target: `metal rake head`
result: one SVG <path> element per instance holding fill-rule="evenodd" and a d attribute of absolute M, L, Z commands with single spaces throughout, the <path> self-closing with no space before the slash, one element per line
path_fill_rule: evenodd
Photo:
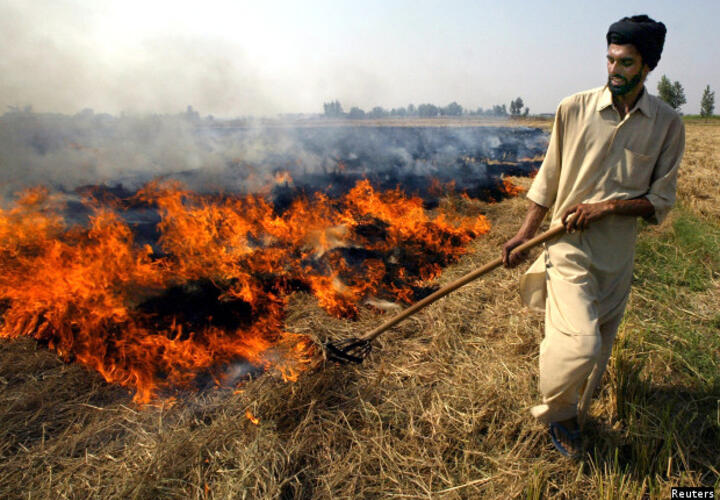
<path fill-rule="evenodd" d="M 371 351 L 371 345 L 369 340 L 364 340 L 355 338 L 351 338 L 335 342 L 328 342 L 324 344 L 326 356 L 328 360 L 343 364 L 352 363 L 362 363 Z"/>

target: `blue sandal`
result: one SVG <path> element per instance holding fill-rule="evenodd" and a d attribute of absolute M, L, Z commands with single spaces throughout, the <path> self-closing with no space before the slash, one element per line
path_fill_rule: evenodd
<path fill-rule="evenodd" d="M 580 429 L 570 431 L 560 423 L 554 422 L 549 425 L 549 431 L 551 438 L 553 444 L 558 451 L 565 456 L 574 459 L 579 458 L 581 455 L 582 438 Z M 562 434 L 572 445 L 573 449 L 578 450 L 573 453 L 571 453 L 561 442 L 558 438 L 558 434 Z"/>

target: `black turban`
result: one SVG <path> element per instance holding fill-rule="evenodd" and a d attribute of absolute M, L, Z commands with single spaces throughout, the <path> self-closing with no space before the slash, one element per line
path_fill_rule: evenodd
<path fill-rule="evenodd" d="M 636 15 L 638 16 L 625 17 L 619 21 L 614 23 L 610 26 L 606 37 L 608 45 L 612 43 L 621 45 L 628 44 L 633 44 L 641 54 L 643 62 L 647 64 L 651 70 L 655 68 L 660 59 L 663 48 L 666 32 L 666 28 L 663 23 L 657 22 L 645 15 Z"/>

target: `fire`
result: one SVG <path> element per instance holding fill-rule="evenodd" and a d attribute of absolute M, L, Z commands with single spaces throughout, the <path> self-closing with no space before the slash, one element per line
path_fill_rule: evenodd
<path fill-rule="evenodd" d="M 423 282 L 437 277 L 443 268 L 464 254 L 469 241 L 490 229 L 484 216 L 464 217 L 441 208 L 429 214 L 420 198 L 405 195 L 400 189 L 378 192 L 366 181 L 359 181 L 348 193 L 334 200 L 320 193 L 296 198 L 283 213 L 261 195 L 200 195 L 171 183 L 151 182 L 125 202 L 151 208 L 159 213 L 156 242 L 140 243 L 134 229 L 123 217 L 123 204 L 88 200 L 93 212 L 88 226 L 68 225 L 61 215 L 63 206 L 46 189 L 27 190 L 9 209 L 0 211 L 0 338 L 31 336 L 55 350 L 63 359 L 80 363 L 100 373 L 106 381 L 134 390 L 134 400 L 143 405 L 178 388 L 192 388 L 202 373 L 221 381 L 223 369 L 239 360 L 293 382 L 320 358 L 310 337 L 284 331 L 285 310 L 289 296 L 298 291 L 312 293 L 320 307 L 335 317 L 355 318 L 362 303 L 412 302 L 428 292 Z"/>
<path fill-rule="evenodd" d="M 281 171 L 276 173 L 275 172 L 274 179 L 275 183 L 278 184 L 289 184 L 293 182 L 292 176 L 291 176 L 289 172 L 285 171 Z"/>
<path fill-rule="evenodd" d="M 247 411 L 246 409 L 246 417 L 255 425 L 259 425 L 260 420 L 256 417 L 254 416 L 252 412 L 248 409 Z"/>
<path fill-rule="evenodd" d="M 501 188 L 504 193 L 512 197 L 517 196 L 525 192 L 526 188 L 516 185 L 506 178 L 502 178 L 502 186 Z"/>

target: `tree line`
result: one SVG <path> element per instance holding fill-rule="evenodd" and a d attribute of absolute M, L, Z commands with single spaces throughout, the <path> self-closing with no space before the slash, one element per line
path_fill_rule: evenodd
<path fill-rule="evenodd" d="M 341 103 L 337 100 L 329 102 L 323 104 L 325 117 L 334 118 L 365 119 L 375 119 L 387 117 L 395 117 L 399 118 L 410 117 L 432 118 L 443 116 L 457 117 L 462 116 L 513 117 L 529 115 L 529 110 L 520 96 L 510 102 L 509 109 L 505 104 L 495 105 L 490 108 L 484 109 L 480 107 L 474 110 L 465 108 L 454 101 L 445 106 L 439 106 L 428 103 L 418 105 L 410 104 L 405 107 L 386 109 L 377 105 L 367 112 L 356 106 L 350 108 L 348 112 L 344 111 Z"/>
<path fill-rule="evenodd" d="M 410 104 L 405 107 L 386 109 L 377 105 L 367 112 L 356 106 L 352 107 L 346 113 L 338 100 L 324 103 L 324 116 L 332 118 L 367 119 L 375 119 L 389 117 L 395 117 L 399 118 L 410 117 L 430 118 L 446 116 L 454 117 L 463 116 L 509 117 L 528 116 L 530 111 L 520 96 L 510 102 L 509 109 L 505 104 L 493 106 L 489 108 L 466 109 L 454 101 L 444 107 L 428 103 L 418 105 Z M 678 81 L 671 82 L 667 76 L 663 75 L 657 85 L 658 96 L 677 111 L 687 102 L 683 85 Z M 715 93 L 708 84 L 703 92 L 700 105 L 700 116 L 705 117 L 713 116 L 714 112 Z"/>
<path fill-rule="evenodd" d="M 671 82 L 667 76 L 663 75 L 658 83 L 657 88 L 659 97 L 677 111 L 679 111 L 679 108 L 687 102 L 683 86 L 679 81 Z M 700 105 L 700 116 L 706 118 L 711 117 L 714 113 L 714 108 L 715 92 L 711 90 L 708 84 L 703 92 Z"/>

